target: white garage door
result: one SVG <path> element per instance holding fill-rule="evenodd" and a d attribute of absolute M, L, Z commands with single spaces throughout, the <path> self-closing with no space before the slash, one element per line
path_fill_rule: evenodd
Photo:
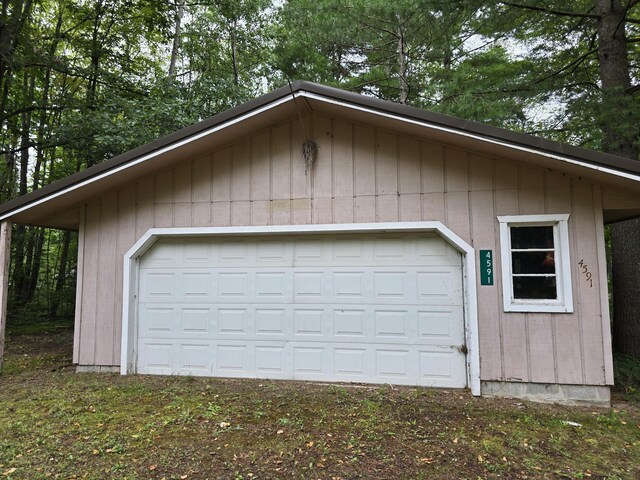
<path fill-rule="evenodd" d="M 451 387 L 464 387 L 466 383 L 462 289 L 461 254 L 435 234 L 368 234 L 361 235 L 317 235 L 250 237 L 162 238 L 141 258 L 138 307 L 137 350 L 137 373 L 146 373 L 383 383 Z"/>

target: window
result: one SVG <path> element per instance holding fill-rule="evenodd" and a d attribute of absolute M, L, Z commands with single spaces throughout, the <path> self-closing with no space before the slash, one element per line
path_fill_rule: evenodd
<path fill-rule="evenodd" d="M 498 216 L 500 224 L 501 258 L 504 310 L 514 312 L 573 312 L 573 305 L 569 259 L 568 224 L 568 215 L 524 215 L 520 216 Z"/>

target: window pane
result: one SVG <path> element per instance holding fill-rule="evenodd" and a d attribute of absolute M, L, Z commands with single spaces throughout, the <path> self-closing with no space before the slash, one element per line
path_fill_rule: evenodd
<path fill-rule="evenodd" d="M 553 230 L 553 226 L 537 226 L 533 227 L 519 226 L 513 226 L 510 228 L 511 238 L 511 249 L 527 249 L 550 248 L 554 248 Z"/>
<path fill-rule="evenodd" d="M 556 277 L 521 277 L 513 276 L 513 294 L 515 299 L 557 299 Z"/>
<path fill-rule="evenodd" d="M 512 252 L 512 270 L 514 274 L 537 274 L 544 273 L 555 274 L 555 266 L 554 251 L 534 251 L 532 252 Z"/>

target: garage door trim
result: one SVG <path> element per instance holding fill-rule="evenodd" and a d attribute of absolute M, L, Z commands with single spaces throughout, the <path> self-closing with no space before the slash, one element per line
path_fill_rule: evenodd
<path fill-rule="evenodd" d="M 137 301 L 139 281 L 139 259 L 162 237 L 232 236 L 310 234 L 332 233 L 341 234 L 368 233 L 431 232 L 435 232 L 462 254 L 464 324 L 467 349 L 466 359 L 467 375 L 467 383 L 473 395 L 480 395 L 479 352 L 477 317 L 477 301 L 475 259 L 475 251 L 469 244 L 440 222 L 425 222 L 370 223 L 362 224 L 336 224 L 269 226 L 182 228 L 154 228 L 147 231 L 124 256 L 123 300 L 121 354 L 121 374 L 136 373 L 136 350 Z"/>

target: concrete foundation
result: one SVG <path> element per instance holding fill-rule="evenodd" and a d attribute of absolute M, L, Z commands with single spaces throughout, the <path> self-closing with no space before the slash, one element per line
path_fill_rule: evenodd
<path fill-rule="evenodd" d="M 80 365 L 76 365 L 76 373 L 117 373 L 121 370 L 119 366 L 102 366 Z"/>
<path fill-rule="evenodd" d="M 481 381 L 481 391 L 483 396 L 491 396 L 519 398 L 538 402 L 567 404 L 570 405 L 589 405 L 610 406 L 611 399 L 609 386 L 553 384 L 525 383 L 509 382 Z"/>

